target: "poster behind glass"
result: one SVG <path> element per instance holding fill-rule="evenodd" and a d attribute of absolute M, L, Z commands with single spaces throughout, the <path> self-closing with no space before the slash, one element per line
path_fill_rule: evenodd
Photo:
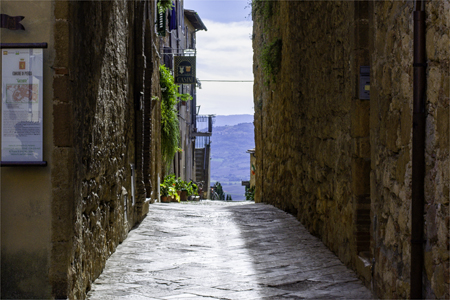
<path fill-rule="evenodd" d="M 43 160 L 43 121 L 42 117 L 43 107 L 43 49 L 2 49 L 2 128 L 1 161 L 34 162 Z"/>

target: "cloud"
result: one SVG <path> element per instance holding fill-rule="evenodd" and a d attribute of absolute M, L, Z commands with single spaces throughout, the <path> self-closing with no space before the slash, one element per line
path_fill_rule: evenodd
<path fill-rule="evenodd" d="M 252 61 L 253 57 L 252 42 L 250 38 L 252 31 L 252 22 L 221 23 L 205 20 L 208 27 L 208 32 L 197 32 L 197 49 L 198 71 L 200 75 L 206 79 L 252 79 Z M 218 76 L 218 78 L 207 78 L 204 76 Z M 247 77 L 237 77 L 238 74 Z"/>
<path fill-rule="evenodd" d="M 197 91 L 197 105 L 201 105 L 200 114 L 230 115 L 235 114 L 253 114 L 253 83 L 214 83 L 210 82 L 202 84 L 202 89 Z"/>
<path fill-rule="evenodd" d="M 222 22 L 227 23 L 247 20 L 251 20 L 251 0 L 184 0 L 184 7 L 188 9 L 192 9 L 198 12 L 203 21 L 205 19 L 213 20 L 217 22 Z"/>
<path fill-rule="evenodd" d="M 197 77 L 201 80 L 253 80 L 252 65 L 253 57 L 252 42 L 250 38 L 252 31 L 252 22 L 248 21 L 228 23 L 220 23 L 205 19 L 204 22 L 208 29 L 205 33 L 204 31 L 197 32 Z M 201 89 L 197 91 L 198 98 L 197 102 L 201 107 L 200 114 L 253 114 L 253 83 L 233 83 L 211 82 L 203 81 Z"/>

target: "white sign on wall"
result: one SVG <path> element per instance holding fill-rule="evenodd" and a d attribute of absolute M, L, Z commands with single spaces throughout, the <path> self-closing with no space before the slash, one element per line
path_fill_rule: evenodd
<path fill-rule="evenodd" d="M 43 49 L 1 49 L 2 55 L 2 112 L 1 161 L 28 162 L 43 161 Z"/>

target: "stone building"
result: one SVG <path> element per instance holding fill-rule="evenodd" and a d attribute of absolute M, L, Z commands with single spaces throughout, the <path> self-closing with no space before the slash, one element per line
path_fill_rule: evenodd
<path fill-rule="evenodd" d="M 195 181 L 197 182 L 199 190 L 199 194 L 202 199 L 211 199 L 211 162 L 210 164 L 211 156 L 211 138 L 212 134 L 215 115 L 197 115 L 196 119 L 197 123 L 197 126 L 193 135 L 196 137 L 195 144 Z"/>
<path fill-rule="evenodd" d="M 256 143 L 256 201 L 270 203 L 294 214 L 311 232 L 315 234 L 367 283 L 379 298 L 409 298 L 412 288 L 418 287 L 423 298 L 449 298 L 449 183 L 450 179 L 449 152 L 449 29 L 450 1 L 423 1 L 424 19 L 419 13 L 417 18 L 425 20 L 425 43 L 426 61 L 414 61 L 414 17 L 415 3 L 411 1 L 257 1 L 253 3 L 255 135 Z M 413 102 L 414 70 L 425 69 L 426 95 L 426 112 L 423 184 L 413 184 L 413 137 Z M 424 220 L 412 221 L 413 190 L 423 187 L 425 203 L 417 207 L 424 210 Z M 423 251 L 423 258 L 412 259 L 412 247 Z M 423 237 L 413 229 L 417 225 L 424 227 Z"/>
<path fill-rule="evenodd" d="M 92 282 L 101 272 L 106 260 L 135 224 L 145 216 L 150 202 L 157 197 L 157 177 L 161 172 L 159 131 L 160 107 L 152 96 L 159 96 L 158 43 L 155 26 L 156 2 L 148 0 L 136 1 L 115 0 L 111 1 L 1 1 L 1 13 L 11 16 L 25 16 L 21 23 L 26 30 L 1 29 L 2 54 L 13 48 L 4 43 L 47 43 L 48 47 L 43 50 L 43 132 L 43 156 L 44 166 L 16 165 L 2 161 L 1 176 L 1 297 L 21 299 L 37 298 L 41 299 L 56 298 L 83 299 Z"/>
<path fill-rule="evenodd" d="M 207 29 L 197 12 L 184 8 L 184 0 L 175 0 L 172 9 L 163 14 L 162 18 L 167 19 L 167 24 L 162 24 L 160 34 L 160 40 L 161 64 L 164 64 L 175 76 L 175 61 L 177 57 L 191 57 L 196 58 L 196 35 L 198 31 Z M 196 181 L 195 162 L 195 152 L 197 117 L 197 98 L 196 91 L 197 81 L 194 77 L 194 83 L 186 84 L 179 84 L 179 93 L 191 95 L 192 101 L 182 101 L 177 104 L 177 108 L 179 123 L 180 136 L 179 147 L 182 150 L 175 154 L 174 160 L 171 167 L 171 172 L 186 181 Z"/>
<path fill-rule="evenodd" d="M 253 147 L 253 149 L 246 150 L 248 151 L 246 152 L 250 154 L 250 177 L 249 186 L 250 188 L 254 188 L 255 186 L 256 166 L 255 168 L 256 160 L 255 153 L 256 151 Z"/>

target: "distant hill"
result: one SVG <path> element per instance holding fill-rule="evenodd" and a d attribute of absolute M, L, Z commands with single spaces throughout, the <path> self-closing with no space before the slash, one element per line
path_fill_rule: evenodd
<path fill-rule="evenodd" d="M 241 181 L 250 179 L 250 156 L 246 151 L 255 147 L 254 142 L 254 127 L 253 123 L 240 123 L 235 125 L 225 126 L 218 126 L 216 121 L 211 138 L 211 186 L 218 180 L 222 185 L 224 192 L 231 195 L 233 200 L 245 200 L 244 194 L 246 189 L 241 185 Z M 233 120 L 233 118 L 228 118 L 228 121 Z"/>
<path fill-rule="evenodd" d="M 215 116 L 215 120 L 214 127 L 227 126 L 233 126 L 242 123 L 253 123 L 254 117 L 253 115 L 247 114 L 244 114 L 240 115 L 219 115 Z"/>

